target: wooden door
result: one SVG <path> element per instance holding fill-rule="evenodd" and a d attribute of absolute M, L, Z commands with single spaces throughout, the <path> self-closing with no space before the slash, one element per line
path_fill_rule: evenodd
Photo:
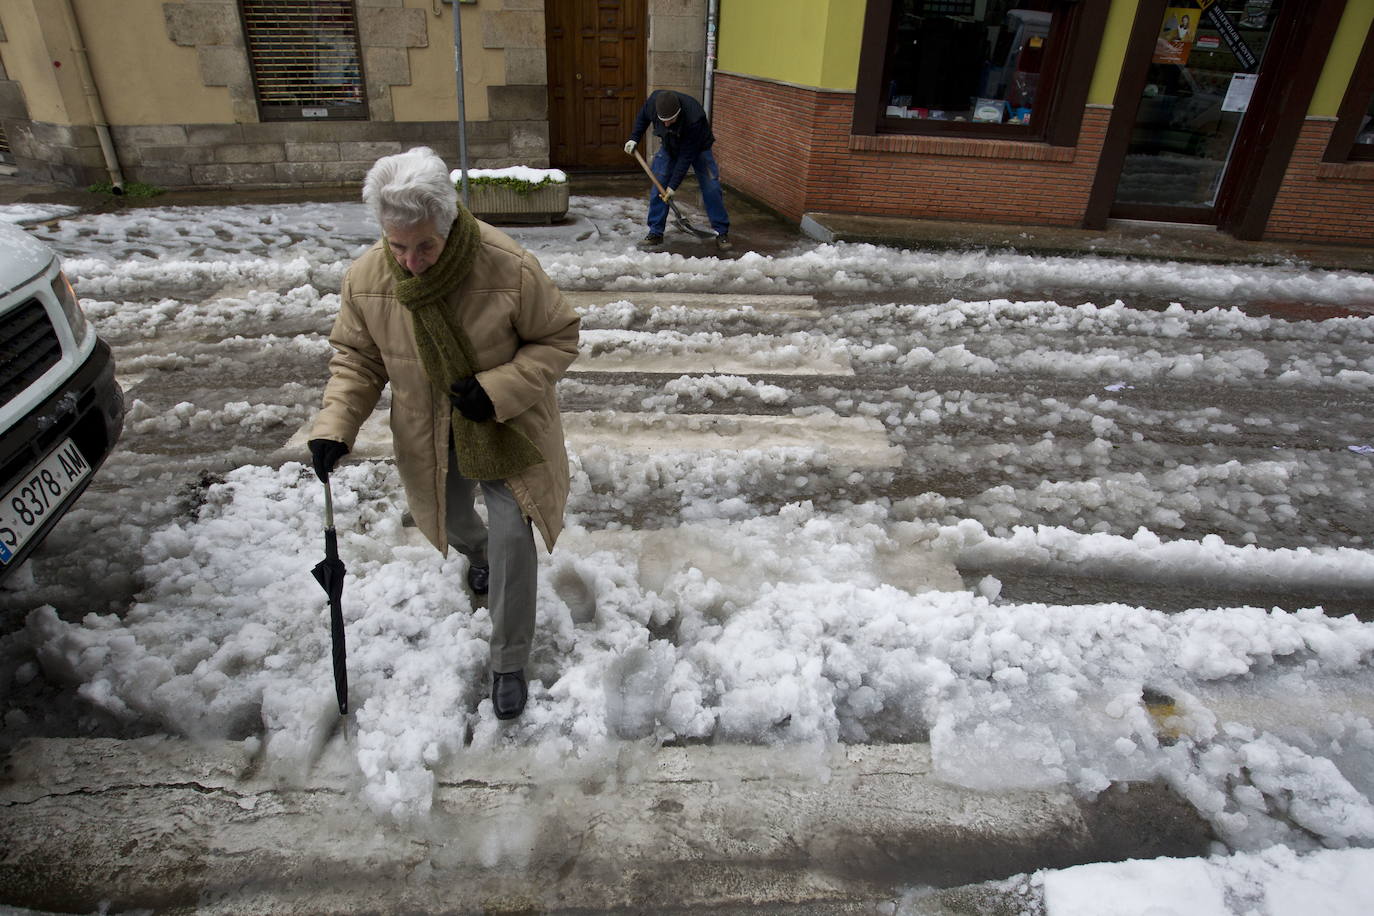
<path fill-rule="evenodd" d="M 548 71 L 551 166 L 563 168 L 627 169 L 635 165 L 622 151 L 636 115 L 647 95 L 645 71 L 647 24 L 646 0 L 561 0 L 545 4 Z"/>

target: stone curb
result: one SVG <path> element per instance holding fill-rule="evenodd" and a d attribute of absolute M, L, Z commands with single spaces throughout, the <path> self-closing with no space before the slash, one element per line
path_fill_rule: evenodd
<path fill-rule="evenodd" d="M 423 821 L 402 824 L 375 815 L 364 802 L 347 737 L 336 735 L 309 773 L 294 779 L 271 776 L 247 743 L 195 743 L 178 739 L 25 741 L 8 755 L 0 784 L 0 901 L 41 910 L 91 912 L 102 906 L 199 913 L 462 913 L 680 910 L 698 908 L 800 908 L 796 912 L 842 912 L 897 899 L 912 886 L 953 887 L 1092 861 L 1206 853 L 1207 828 L 1188 807 L 1157 784 L 1120 786 L 1088 804 L 1059 791 L 975 792 L 936 780 L 928 745 L 781 747 L 619 745 L 578 759 L 529 748 L 467 752 L 436 774 L 433 809 Z"/>

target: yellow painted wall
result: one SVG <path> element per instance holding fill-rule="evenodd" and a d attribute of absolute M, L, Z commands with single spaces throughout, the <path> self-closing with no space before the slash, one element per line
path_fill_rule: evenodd
<path fill-rule="evenodd" d="M 1374 17 L 1374 0 L 1347 0 L 1347 4 L 1308 111 L 1309 116 L 1335 117 L 1342 102 L 1364 41 Z"/>
<path fill-rule="evenodd" d="M 1114 100 L 1129 39 L 1139 4 L 1138 0 L 1112 0 L 1100 51 L 1090 86 L 1087 100 L 1089 104 L 1111 105 Z"/>
<path fill-rule="evenodd" d="M 861 35 L 866 4 L 863 0 L 721 0 L 718 38 L 717 65 L 719 69 L 816 88 L 853 90 L 856 83 Z"/>
<path fill-rule="evenodd" d="M 219 123 L 235 121 L 228 87 L 205 87 L 196 48 L 177 46 L 167 35 L 162 0 L 121 0 L 116 5 L 103 0 L 75 0 L 74 7 L 86 44 L 91 67 L 109 123 L 128 126 L 179 123 Z"/>
<path fill-rule="evenodd" d="M 71 43 L 57 3 L 30 0 L 5 0 L 0 6 L 0 19 L 7 39 L 0 47 L 8 79 L 20 82 L 32 120 L 58 124 L 89 123 L 78 70 L 70 52 Z"/>
<path fill-rule="evenodd" d="M 822 60 L 819 86 L 823 88 L 853 90 L 856 86 L 866 3 L 855 0 L 831 0 Z"/>
<path fill-rule="evenodd" d="M 412 82 L 408 85 L 392 85 L 391 90 L 395 121 L 427 121 L 457 119 L 457 110 L 452 11 L 453 5 L 441 4 L 441 16 L 433 16 L 433 0 L 406 0 L 404 6 L 425 10 L 428 29 L 428 47 L 407 49 Z M 496 6 L 488 0 L 485 4 L 462 4 L 462 24 L 465 116 L 470 121 L 489 120 L 487 85 L 505 85 L 504 51 L 483 48 L 481 14 Z"/>
<path fill-rule="evenodd" d="M 188 122 L 233 121 L 227 88 L 203 87 L 196 50 L 175 46 L 166 35 L 161 0 L 122 0 L 118 5 L 101 0 L 76 0 L 73 5 L 93 76 L 109 123 L 123 125 L 166 124 L 169 112 Z M 73 49 L 74 42 L 59 3 L 48 0 L 6 0 L 0 4 L 0 17 L 8 41 L 0 46 L 8 76 L 22 85 L 30 116 L 34 121 L 65 125 L 87 125 L 93 123 Z"/>

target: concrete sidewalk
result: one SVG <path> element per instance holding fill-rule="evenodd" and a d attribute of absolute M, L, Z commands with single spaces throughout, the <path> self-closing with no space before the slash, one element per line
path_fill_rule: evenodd
<path fill-rule="evenodd" d="M 812 212 L 804 215 L 800 228 L 812 237 L 825 242 L 844 241 L 929 249 L 1011 249 L 1023 254 L 1074 256 L 1088 255 L 1196 262 L 1308 266 L 1323 269 L 1374 272 L 1374 245 L 1366 248 L 1291 242 L 1255 242 L 1238 240 L 1210 226 L 1114 220 L 1101 230 L 1054 227 L 1032 227 Z"/>
<path fill-rule="evenodd" d="M 924 902 L 904 913 L 941 913 L 953 899 L 982 899 L 981 913 L 1001 894 L 1015 897 L 1021 913 L 1026 888 L 971 885 L 1039 869 L 1126 858 L 1207 854 L 1208 829 L 1194 812 L 1157 784 L 1122 785 L 1088 804 L 1059 791 L 974 792 L 935 779 L 929 745 L 785 747 L 615 745 L 579 758 L 523 749 L 466 752 L 438 773 L 433 809 L 422 823 L 404 824 L 376 816 L 362 803 L 350 739 L 339 732 L 308 774 L 277 778 L 245 742 L 196 743 L 179 739 L 25 741 L 8 756 L 0 789 L 0 900 L 39 910 L 81 912 L 149 907 L 162 913 L 263 914 L 745 911 L 827 913 L 877 912 L 918 888 L 961 889 L 924 892 Z"/>

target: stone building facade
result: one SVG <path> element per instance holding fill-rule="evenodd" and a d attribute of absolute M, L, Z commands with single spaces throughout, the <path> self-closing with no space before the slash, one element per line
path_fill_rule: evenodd
<path fill-rule="evenodd" d="M 7 0 L 0 7 L 0 128 L 9 142 L 9 160 L 22 175 L 80 187 L 107 180 L 110 174 L 90 98 L 97 97 L 114 156 L 124 178 L 170 188 L 213 187 L 273 188 L 358 183 L 375 158 L 418 145 L 430 145 L 453 165 L 460 161 L 452 0 L 297 0 L 297 6 L 330 5 L 352 17 L 356 33 L 362 117 L 317 116 L 266 118 L 247 33 L 251 0 Z M 551 75 L 547 50 L 549 23 L 545 0 L 468 0 L 461 2 L 466 139 L 471 167 L 568 165 L 550 159 Z M 656 88 L 674 88 L 701 95 L 705 72 L 707 0 L 626 0 L 640 23 L 625 45 L 635 67 L 648 81 L 616 89 L 627 96 Z M 593 17 L 596 0 L 565 0 Z"/>

